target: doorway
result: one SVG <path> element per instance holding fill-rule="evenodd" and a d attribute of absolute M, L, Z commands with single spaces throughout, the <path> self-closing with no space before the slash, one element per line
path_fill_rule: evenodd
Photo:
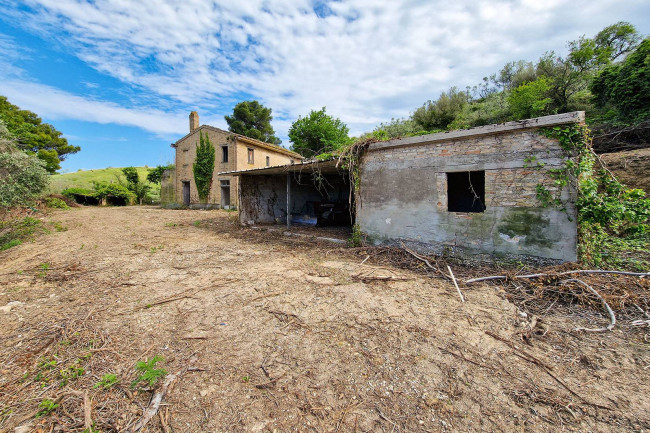
<path fill-rule="evenodd" d="M 184 181 L 182 182 L 183 190 L 183 202 L 184 206 L 189 206 L 190 204 L 190 182 L 188 181 Z"/>
<path fill-rule="evenodd" d="M 221 208 L 224 209 L 230 209 L 230 180 L 222 180 L 220 181 L 221 187 Z"/>

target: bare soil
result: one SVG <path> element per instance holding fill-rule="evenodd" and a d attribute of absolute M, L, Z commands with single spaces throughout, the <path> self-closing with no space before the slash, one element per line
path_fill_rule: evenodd
<path fill-rule="evenodd" d="M 640 149 L 599 155 L 610 171 L 612 171 L 620 181 L 630 188 L 636 188 L 643 189 L 650 197 L 650 148 Z"/>
<path fill-rule="evenodd" d="M 576 326 L 596 327 L 609 323 L 597 307 L 570 314 L 551 303 L 543 315 L 528 314 L 509 301 L 506 291 L 490 284 L 460 285 L 467 302 L 462 304 L 452 283 L 431 273 L 394 267 L 368 249 L 354 249 L 274 232 L 241 228 L 235 222 L 235 214 L 223 211 L 166 210 L 136 206 L 125 208 L 84 208 L 53 212 L 46 218 L 68 228 L 0 253 L 0 431 L 53 431 L 81 432 L 85 429 L 84 406 L 100 432 L 130 431 L 162 383 L 130 385 L 138 376 L 134 364 L 160 354 L 165 360 L 157 366 L 180 376 L 167 390 L 158 414 L 139 431 L 146 432 L 413 432 L 498 431 L 575 432 L 650 431 L 649 331 L 621 319 L 612 333 L 572 332 Z M 109 372 L 120 381 L 109 387 L 95 385 Z M 460 276 L 480 276 L 486 270 L 454 268 Z M 39 405 L 46 399 L 57 405 L 49 414 Z"/>

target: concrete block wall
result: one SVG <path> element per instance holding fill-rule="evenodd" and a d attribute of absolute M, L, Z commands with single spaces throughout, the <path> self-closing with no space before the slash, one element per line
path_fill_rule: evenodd
<path fill-rule="evenodd" d="M 574 204 L 577 193 L 571 185 L 563 191 L 562 198 L 567 204 L 566 211 L 553 207 L 543 207 L 536 197 L 536 187 L 539 183 L 550 184 L 549 169 L 561 167 L 566 155 L 557 142 L 540 134 L 539 127 L 581 122 L 584 113 L 569 113 L 561 115 L 472 129 L 372 144 L 362 159 L 360 199 L 357 205 L 357 221 L 361 229 L 375 244 L 392 243 L 403 240 L 426 245 L 440 252 L 447 250 L 459 251 L 465 254 L 516 255 L 534 256 L 562 261 L 576 260 L 576 210 Z M 450 212 L 447 207 L 448 197 L 447 172 L 485 171 L 485 211 L 480 213 Z"/>

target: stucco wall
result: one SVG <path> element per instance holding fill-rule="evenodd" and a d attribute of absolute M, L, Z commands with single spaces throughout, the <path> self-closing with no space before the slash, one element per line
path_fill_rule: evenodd
<path fill-rule="evenodd" d="M 563 198 L 568 204 L 566 211 L 551 207 L 543 207 L 536 197 L 536 185 L 541 182 L 548 183 L 548 170 L 562 165 L 564 153 L 557 142 L 541 135 L 534 124 L 513 128 L 491 126 L 492 130 L 481 134 L 461 131 L 451 136 L 437 134 L 371 145 L 362 160 L 360 201 L 357 205 L 357 221 L 362 231 L 376 244 L 406 240 L 427 245 L 437 252 L 459 251 L 465 254 L 527 255 L 567 261 L 576 260 L 576 212 L 574 204 L 576 192 L 569 187 L 563 194 Z M 448 197 L 447 172 L 485 171 L 485 211 L 481 213 L 453 212 L 447 211 Z M 525 161 L 536 158 L 529 168 Z"/>
<path fill-rule="evenodd" d="M 270 165 L 276 165 L 289 164 L 292 158 L 296 161 L 296 157 L 272 151 L 254 143 L 245 142 L 229 132 L 219 130 L 215 128 L 203 126 L 186 137 L 176 143 L 176 159 L 175 194 L 177 202 L 182 204 L 183 198 L 183 182 L 188 181 L 190 185 L 190 205 L 204 206 L 200 203 L 193 173 L 193 164 L 196 158 L 196 149 L 200 140 L 200 134 L 207 135 L 210 141 L 215 148 L 215 165 L 212 186 L 207 202 L 209 207 L 220 207 L 222 202 L 221 191 L 221 180 L 230 180 L 230 206 L 238 207 L 238 190 L 239 180 L 236 176 L 224 175 L 218 175 L 218 173 L 245 169 L 266 167 L 266 156 L 270 156 Z M 248 148 L 254 148 L 254 164 L 248 164 Z M 222 146 L 228 146 L 228 162 L 223 162 Z"/>

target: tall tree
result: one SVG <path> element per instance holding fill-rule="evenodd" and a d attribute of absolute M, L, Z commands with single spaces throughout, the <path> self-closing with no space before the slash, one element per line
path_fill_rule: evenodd
<path fill-rule="evenodd" d="M 416 110 L 412 115 L 412 119 L 415 123 L 417 128 L 429 131 L 447 129 L 471 98 L 468 92 L 458 90 L 456 87 L 451 87 L 448 92 L 442 92 L 439 98 L 434 101 L 429 100 L 421 107 Z"/>
<path fill-rule="evenodd" d="M 280 144 L 281 140 L 274 135 L 275 133 L 271 125 L 272 118 L 272 110 L 263 106 L 257 100 L 251 101 L 244 101 L 237 104 L 234 108 L 232 116 L 224 116 L 229 126 L 229 131 L 269 143 L 276 144 Z"/>
<path fill-rule="evenodd" d="M 0 96 L 0 117 L 4 122 L 8 130 L 17 139 L 17 147 L 22 150 L 35 155 L 44 162 L 49 173 L 53 173 L 60 168 L 59 162 L 66 159 L 67 155 L 77 153 L 81 147 L 69 145 L 67 141 L 58 130 L 48 123 L 42 123 L 42 119 L 36 114 L 28 110 L 22 110 L 17 106 L 10 103 L 5 96 Z"/>
<path fill-rule="evenodd" d="M 343 145 L 347 144 L 350 140 L 348 136 L 349 129 L 341 120 L 326 114 L 326 108 L 317 111 L 313 110 L 304 118 L 300 117 L 293 123 L 288 133 L 292 146 L 292 150 L 306 157 L 312 157 L 319 154 L 331 152 Z"/>

